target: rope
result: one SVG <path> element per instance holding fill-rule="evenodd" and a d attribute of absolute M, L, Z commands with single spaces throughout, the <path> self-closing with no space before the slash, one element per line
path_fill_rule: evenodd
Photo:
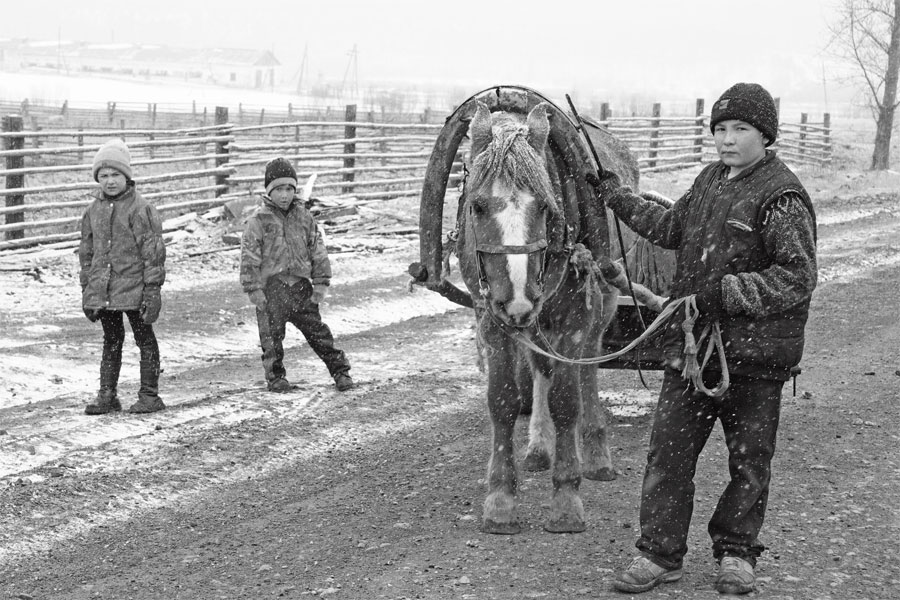
<path fill-rule="evenodd" d="M 510 327 L 495 317 L 491 311 L 487 311 L 496 325 L 509 337 L 536 353 L 561 362 L 579 365 L 597 365 L 617 359 L 631 351 L 663 326 L 681 305 L 685 305 L 686 317 L 681 327 L 685 333 L 685 365 L 681 375 L 686 379 L 690 379 L 696 389 L 711 397 L 721 397 L 729 387 L 730 381 L 721 333 L 718 322 L 706 326 L 701 334 L 699 341 L 694 340 L 693 327 L 699 315 L 694 294 L 668 302 L 660 313 L 641 335 L 619 351 L 599 356 L 583 358 L 571 358 L 564 356 L 554 349 L 540 328 L 536 328 L 536 336 L 546 346 L 546 350 L 536 344 L 524 334 L 522 330 Z M 702 373 L 714 349 L 718 352 L 722 376 L 720 383 L 711 390 L 702 382 Z M 697 363 L 698 348 L 710 333 L 702 364 Z"/>
<path fill-rule="evenodd" d="M 691 295 L 684 298 L 686 315 L 681 327 L 685 336 L 684 354 L 685 364 L 681 374 L 684 379 L 690 379 L 696 389 L 711 397 L 717 398 L 723 396 L 730 384 L 730 379 L 724 352 L 724 346 L 718 321 L 706 325 L 701 333 L 699 340 L 695 341 L 693 331 L 694 325 L 700 313 L 697 308 L 695 296 Z M 718 385 L 710 391 L 703 382 L 702 372 L 710 358 L 714 349 L 718 352 L 722 378 Z M 702 364 L 697 361 L 698 349 L 709 334 L 710 336 L 703 358 Z"/>

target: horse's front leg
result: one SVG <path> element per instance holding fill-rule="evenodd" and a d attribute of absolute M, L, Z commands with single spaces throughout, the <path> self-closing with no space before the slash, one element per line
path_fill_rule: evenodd
<path fill-rule="evenodd" d="M 488 406 L 492 424 L 491 454 L 488 466 L 488 494 L 484 502 L 482 528 L 485 533 L 506 534 L 520 533 L 520 528 L 516 514 L 517 475 L 515 467 L 513 445 L 514 429 L 520 406 L 515 379 L 515 344 L 507 338 L 494 340 L 488 362 Z"/>
<path fill-rule="evenodd" d="M 585 531 L 584 508 L 578 492 L 581 480 L 581 463 L 579 437 L 580 389 L 578 378 L 578 367 L 568 364 L 554 363 L 554 374 L 548 396 L 548 406 L 556 431 L 555 457 L 552 476 L 553 488 L 550 517 L 544 527 L 549 532 L 572 533 Z"/>

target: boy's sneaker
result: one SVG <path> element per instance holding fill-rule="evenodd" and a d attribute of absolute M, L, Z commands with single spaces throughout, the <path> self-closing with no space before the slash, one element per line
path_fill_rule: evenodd
<path fill-rule="evenodd" d="M 715 586 L 717 591 L 724 594 L 745 594 L 754 590 L 755 586 L 755 575 L 753 565 L 747 561 L 741 558 L 733 556 L 725 556 L 720 560 L 719 570 Z"/>
<path fill-rule="evenodd" d="M 626 570 L 617 574 L 613 583 L 616 590 L 624 592 L 635 593 L 648 591 L 660 584 L 672 582 L 681 579 L 683 572 L 681 568 L 670 569 L 660 566 L 643 556 L 639 556 L 633 560 Z"/>
<path fill-rule="evenodd" d="M 85 414 L 90 415 L 98 415 L 105 414 L 116 411 L 121 411 L 121 405 L 115 390 L 101 389 L 98 393 L 94 402 L 85 406 Z"/>
<path fill-rule="evenodd" d="M 292 387 L 290 383 L 283 377 L 280 377 L 268 383 L 268 390 L 272 392 L 281 393 L 285 393 L 291 391 Z"/>
<path fill-rule="evenodd" d="M 336 375 L 334 379 L 337 390 L 343 392 L 352 389 L 355 385 L 351 377 L 346 373 L 341 373 Z"/>

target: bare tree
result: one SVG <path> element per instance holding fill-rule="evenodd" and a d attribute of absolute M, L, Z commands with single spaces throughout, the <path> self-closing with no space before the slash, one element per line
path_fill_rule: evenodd
<path fill-rule="evenodd" d="M 871 166 L 872 170 L 885 170 L 889 168 L 890 156 L 890 145 L 895 113 L 900 105 L 898 101 L 898 78 L 900 74 L 900 0 L 843 0 L 839 16 L 831 26 L 832 39 L 830 45 L 858 70 L 857 74 L 863 83 L 876 123 L 876 134 Z"/>

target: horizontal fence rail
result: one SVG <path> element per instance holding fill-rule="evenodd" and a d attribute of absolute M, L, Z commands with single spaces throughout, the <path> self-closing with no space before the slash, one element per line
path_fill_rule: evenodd
<path fill-rule="evenodd" d="M 114 137 L 125 139 L 131 152 L 134 179 L 141 194 L 165 214 L 210 208 L 263 192 L 264 165 L 275 156 L 283 156 L 295 164 L 301 183 L 313 174 L 317 177 L 313 196 L 331 205 L 369 202 L 420 195 L 430 151 L 443 124 L 430 122 L 436 114 L 379 115 L 371 112 L 358 115 L 354 104 L 346 106 L 342 115 L 331 109 L 274 111 L 261 108 L 255 116 L 240 106 L 236 120 L 226 107 L 216 107 L 214 114 L 196 111 L 164 114 L 149 104 L 144 111 L 110 102 L 104 110 L 69 109 L 41 111 L 37 105 L 24 103 L 19 113 L 2 117 L 0 173 L 6 184 L 0 188 L 1 250 L 79 238 L 79 219 L 97 187 L 91 176 L 91 160 L 104 141 Z M 626 143 L 636 156 L 642 173 L 683 168 L 717 159 L 702 99 L 697 99 L 694 116 L 663 116 L 661 104 L 655 103 L 649 116 L 617 117 L 603 104 L 595 121 Z M 786 161 L 823 166 L 832 160 L 831 119 L 826 112 L 822 123 L 810 123 L 804 112 L 799 123 L 781 123 L 774 147 Z M 448 186 L 457 186 L 463 178 L 463 157 L 469 146 L 463 144 L 454 162 Z M 165 123 L 172 128 L 156 128 Z"/>

